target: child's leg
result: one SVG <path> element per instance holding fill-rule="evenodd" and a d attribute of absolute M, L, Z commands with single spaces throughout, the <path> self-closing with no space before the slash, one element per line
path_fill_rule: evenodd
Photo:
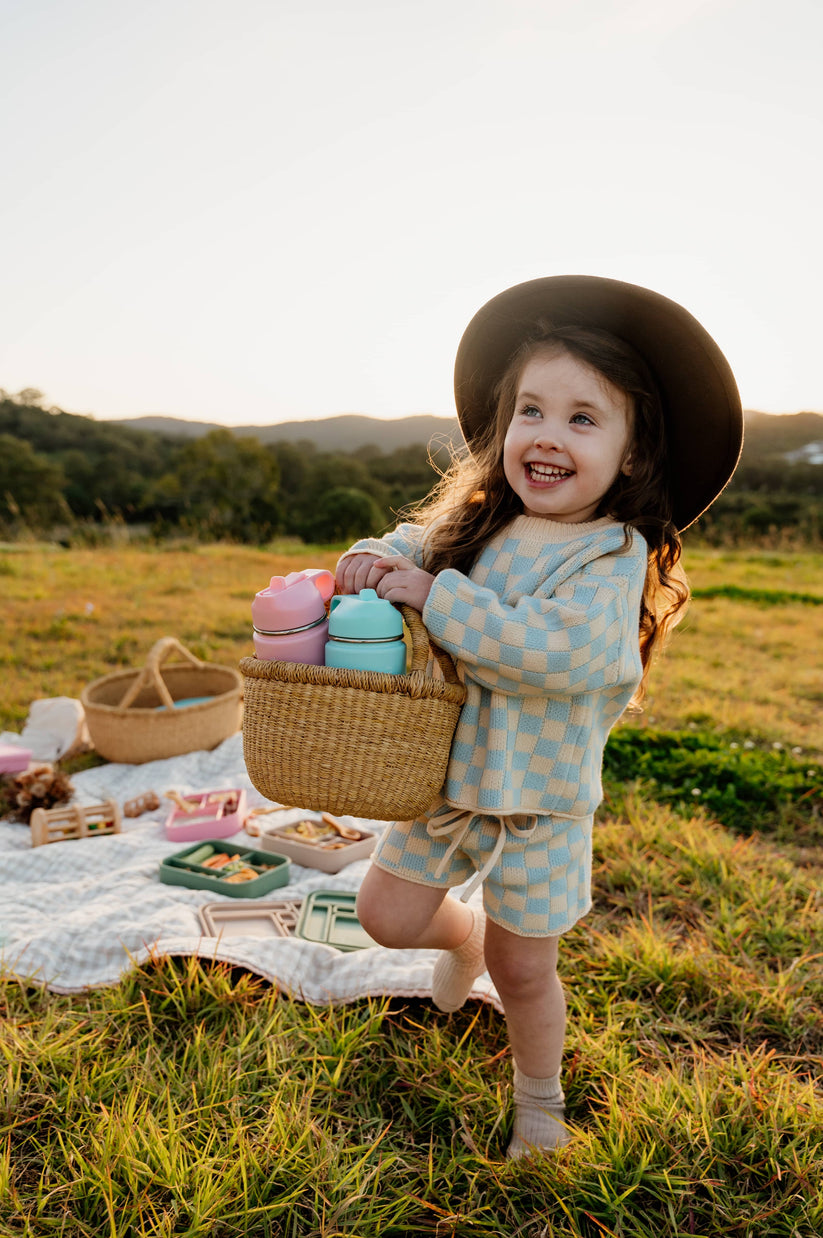
<path fill-rule="evenodd" d="M 513 1055 L 517 1064 L 527 1076 L 547 1077 L 559 1074 L 566 1028 L 565 999 L 557 973 L 558 937 L 533 938 L 516 935 L 489 920 L 487 924 L 485 952 L 487 966 L 504 1007 Z"/>
<path fill-rule="evenodd" d="M 447 890 L 410 882 L 372 864 L 362 883 L 357 900 L 357 912 L 360 922 L 372 938 L 382 945 L 395 948 L 428 948 L 452 950 L 460 946 L 470 934 L 473 926 L 473 914 L 469 908 L 453 898 L 446 898 Z"/>
<path fill-rule="evenodd" d="M 488 920 L 485 947 L 486 964 L 504 1007 L 515 1068 L 515 1125 L 508 1155 L 515 1158 L 537 1150 L 555 1149 L 569 1141 L 563 1122 L 563 1094 L 560 1082 L 560 1071 L 566 1023 L 565 998 L 556 970 L 558 938 L 529 938 L 516 935 Z"/>

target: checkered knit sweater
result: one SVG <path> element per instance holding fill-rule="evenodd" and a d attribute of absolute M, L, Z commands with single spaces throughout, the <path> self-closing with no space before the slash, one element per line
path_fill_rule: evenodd
<path fill-rule="evenodd" d="M 641 679 L 638 633 L 640 607 L 647 561 L 647 545 L 635 532 L 626 546 L 623 526 L 607 518 L 577 525 L 518 515 L 487 544 L 467 575 L 450 568 L 437 574 L 422 616 L 434 641 L 453 656 L 467 691 L 451 750 L 444 795 L 452 806 L 503 816 L 524 812 L 572 817 L 589 816 L 600 802 L 602 756 L 608 732 L 628 704 Z M 348 553 L 402 554 L 422 566 L 423 528 L 404 523 L 384 538 L 360 540 Z"/>

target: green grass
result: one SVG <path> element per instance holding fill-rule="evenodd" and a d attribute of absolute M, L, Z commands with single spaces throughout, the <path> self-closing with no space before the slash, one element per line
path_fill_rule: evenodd
<path fill-rule="evenodd" d="M 728 584 L 694 588 L 693 595 L 696 599 L 721 598 L 729 598 L 748 601 L 767 606 L 777 606 L 789 603 L 798 603 L 806 605 L 823 605 L 823 595 L 796 591 L 748 588 L 741 586 Z"/>
<path fill-rule="evenodd" d="M 575 1141 L 563 1154 L 531 1165 L 502 1159 L 509 1130 L 510 1066 L 502 1017 L 482 1004 L 445 1017 L 427 1003 L 377 999 L 329 1009 L 292 1002 L 258 979 L 195 960 L 159 960 L 136 969 L 117 987 L 70 999 L 5 983 L 2 1044 L 5 1072 L 6 1210 L 1 1231 L 5 1234 L 370 1235 L 667 1235 L 818 1235 L 823 1225 L 823 1098 L 815 1084 L 823 1051 L 820 870 L 802 870 L 761 839 L 736 837 L 699 817 L 689 821 L 630 798 L 621 817 L 603 816 L 595 856 L 595 910 L 566 940 L 563 959 L 570 1015 L 565 1085 Z"/>
<path fill-rule="evenodd" d="M 658 670 L 656 713 L 618 727 L 606 758 L 606 797 L 595 832 L 593 911 L 563 942 L 560 965 L 570 1010 L 564 1078 L 573 1142 L 561 1154 L 532 1163 L 504 1160 L 511 1121 L 511 1064 L 502 1016 L 480 1003 L 447 1017 L 426 1001 L 372 1000 L 328 1008 L 297 1003 L 249 974 L 195 960 L 153 959 L 110 988 L 67 998 L 0 978 L 0 1236 L 4 1238 L 270 1235 L 274 1238 L 373 1238 L 411 1235 L 546 1238 L 818 1238 L 823 1231 L 823 849 L 820 844 L 820 716 L 800 714 L 798 698 L 821 690 L 812 654 L 821 611 L 798 600 L 820 573 L 821 557 L 694 552 L 688 568 L 697 587 L 748 582 L 793 596 L 769 602 L 769 628 L 759 635 L 763 608 L 735 595 L 699 599 Z M 140 650 L 168 626 L 229 660 L 245 651 L 249 589 L 270 566 L 265 552 L 215 547 L 186 554 L 70 552 L 60 560 L 14 554 L 0 564 L 12 617 L 4 638 L 4 683 L 19 710 L 32 681 L 32 659 L 54 657 L 54 671 L 36 670 L 40 683 L 67 692 L 132 654 L 116 641 L 135 635 Z M 801 646 L 771 680 L 777 642 Z M 716 654 L 720 632 L 728 639 L 703 685 L 695 668 Z M 192 609 L 210 580 L 217 595 L 195 616 Z M 671 692 L 693 674 L 695 689 Z M 742 642 L 740 662 L 726 654 Z"/>
<path fill-rule="evenodd" d="M 781 743 L 759 748 L 754 741 L 733 734 L 694 730 L 662 731 L 650 727 L 640 730 L 618 728 L 609 739 L 604 760 L 604 787 L 614 798 L 625 785 L 640 781 L 653 801 L 673 805 L 682 813 L 691 814 L 699 805 L 727 828 L 745 833 L 766 830 L 785 842 L 811 841 L 823 845 L 823 767 L 804 754 L 786 751 Z"/>

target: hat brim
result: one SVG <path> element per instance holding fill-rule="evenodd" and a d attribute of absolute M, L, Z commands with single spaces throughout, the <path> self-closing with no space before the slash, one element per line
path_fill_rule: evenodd
<path fill-rule="evenodd" d="M 455 366 L 455 396 L 460 426 L 470 450 L 495 413 L 495 388 L 515 352 L 537 319 L 546 318 L 554 324 L 601 328 L 631 345 L 645 360 L 658 385 L 663 404 L 668 450 L 669 480 L 675 526 L 682 532 L 706 510 L 728 483 L 740 458 L 743 438 L 743 411 L 736 383 L 726 358 L 700 323 L 680 305 L 649 289 L 615 280 L 591 276 L 555 276 L 528 281 L 500 293 L 484 305 L 471 320 L 459 344 Z"/>

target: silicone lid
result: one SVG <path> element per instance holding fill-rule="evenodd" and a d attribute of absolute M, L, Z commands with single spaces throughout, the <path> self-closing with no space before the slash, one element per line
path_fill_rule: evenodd
<path fill-rule="evenodd" d="M 330 572 L 320 569 L 309 569 L 302 572 L 292 573 L 285 577 L 272 576 L 269 586 L 256 594 L 252 604 L 252 615 L 254 626 L 263 631 L 291 630 L 308 624 L 325 616 L 325 604 L 334 589 L 334 577 Z"/>
<path fill-rule="evenodd" d="M 332 597 L 329 619 L 329 636 L 353 639 L 390 639 L 402 635 L 403 629 L 402 615 L 387 599 L 380 599 L 374 589 L 368 588 L 360 591 L 358 595 Z"/>

